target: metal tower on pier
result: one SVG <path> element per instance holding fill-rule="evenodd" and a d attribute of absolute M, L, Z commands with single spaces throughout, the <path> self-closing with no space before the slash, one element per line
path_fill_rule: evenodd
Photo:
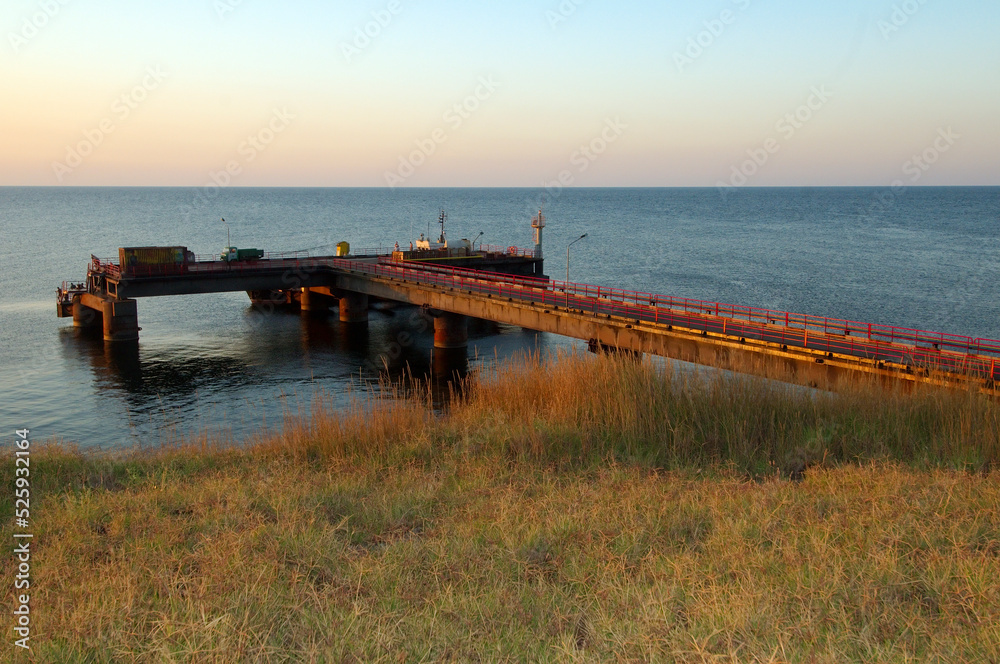
<path fill-rule="evenodd" d="M 543 258 L 542 246 L 543 232 L 546 222 L 544 215 L 540 209 L 537 216 L 532 219 L 532 226 L 534 230 L 535 248 L 535 258 L 539 259 Z"/>

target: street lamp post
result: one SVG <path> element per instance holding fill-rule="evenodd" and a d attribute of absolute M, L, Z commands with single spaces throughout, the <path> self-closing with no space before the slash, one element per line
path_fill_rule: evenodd
<path fill-rule="evenodd" d="M 231 257 L 231 241 L 229 224 L 222 218 L 222 223 L 226 225 L 227 231 L 227 244 L 220 257 L 226 262 L 226 269 L 232 269 Z"/>
<path fill-rule="evenodd" d="M 566 276 L 566 281 L 569 282 L 569 275 L 570 253 L 570 248 L 574 244 L 588 237 L 588 233 L 585 233 L 572 242 L 567 246 Z"/>
<path fill-rule="evenodd" d="M 472 242 L 472 251 L 475 252 L 475 244 L 478 239 L 483 236 L 484 232 L 480 232 Z"/>

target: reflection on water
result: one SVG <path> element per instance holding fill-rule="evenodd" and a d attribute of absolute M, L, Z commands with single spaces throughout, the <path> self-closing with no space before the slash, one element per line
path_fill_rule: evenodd
<path fill-rule="evenodd" d="M 437 382 L 460 382 L 468 375 L 469 369 L 468 354 L 466 349 L 444 349 L 434 348 L 432 352 L 431 369 L 431 377 Z"/>
<path fill-rule="evenodd" d="M 433 326 L 422 310 L 411 307 L 385 311 L 372 310 L 370 323 L 342 324 L 335 315 L 321 316 L 294 313 L 264 314 L 248 306 L 247 317 L 263 317 L 251 325 L 252 333 L 226 344 L 207 342 L 199 347 L 183 344 L 145 346 L 143 342 L 106 344 L 100 330 L 63 328 L 63 355 L 68 362 L 88 364 L 98 391 L 121 394 L 130 412 L 142 413 L 168 405 L 178 411 L 199 407 L 217 391 L 276 384 L 288 386 L 304 401 L 319 395 L 330 398 L 328 378 L 374 393 L 381 391 L 423 397 L 429 393 L 434 409 L 445 410 L 470 372 L 469 349 L 433 349 Z M 503 334 L 504 330 L 494 322 L 470 320 L 470 343 Z"/>
<path fill-rule="evenodd" d="M 80 329 L 67 329 L 67 343 L 63 343 L 67 359 L 86 359 L 90 364 L 97 384 L 104 389 L 116 389 L 137 397 L 164 396 L 178 397 L 194 392 L 200 384 L 211 382 L 225 382 L 231 384 L 249 384 L 255 382 L 246 366 L 232 358 L 218 355 L 185 353 L 167 354 L 144 353 L 139 343 L 105 343 L 99 330 L 96 334 Z"/>
<path fill-rule="evenodd" d="M 437 410 L 443 410 L 447 408 L 452 398 L 461 396 L 470 370 L 467 349 L 440 349 L 434 348 L 432 352 L 431 365 L 431 374 L 427 379 L 430 383 L 433 406 Z"/>
<path fill-rule="evenodd" d="M 369 327 L 367 323 L 344 324 L 339 322 L 334 315 L 296 314 L 301 322 L 301 352 L 320 357 L 327 355 L 340 354 L 363 363 L 370 353 L 369 334 Z"/>

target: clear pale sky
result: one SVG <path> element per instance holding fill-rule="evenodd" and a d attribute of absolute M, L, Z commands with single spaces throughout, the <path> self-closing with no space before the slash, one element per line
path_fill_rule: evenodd
<path fill-rule="evenodd" d="M 783 0 L 640 1 L 558 0 L 386 0 L 351 2 L 237 0 L 5 0 L 0 11 L 0 120 L 3 130 L 0 185 L 206 185 L 213 177 L 235 186 L 420 186 L 538 186 L 561 177 L 574 186 L 713 186 L 746 176 L 746 185 L 1000 185 L 1000 4 L 994 0 L 842 0 L 836 3 Z"/>

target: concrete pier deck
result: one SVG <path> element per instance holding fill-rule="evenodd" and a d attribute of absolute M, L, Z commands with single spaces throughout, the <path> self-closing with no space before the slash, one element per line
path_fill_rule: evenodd
<path fill-rule="evenodd" d="M 296 257 L 243 263 L 197 262 L 168 270 L 123 271 L 108 261 L 92 265 L 85 293 L 72 295 L 74 321 L 78 305 L 101 313 L 107 341 L 134 340 L 138 333 L 135 298 L 232 291 L 296 292 L 304 309 L 339 307 L 344 322 L 367 321 L 368 300 L 388 300 L 426 307 L 436 312 L 435 345 L 444 349 L 466 345 L 465 317 L 473 317 L 586 340 L 593 346 L 658 355 L 721 368 L 750 372 L 821 388 L 834 388 L 843 380 L 863 375 L 886 383 L 925 383 L 978 389 L 994 395 L 1000 371 L 1000 341 L 716 303 L 488 271 L 394 261 L 389 258 Z M 65 296 L 61 293 L 60 315 L 67 315 Z"/>

